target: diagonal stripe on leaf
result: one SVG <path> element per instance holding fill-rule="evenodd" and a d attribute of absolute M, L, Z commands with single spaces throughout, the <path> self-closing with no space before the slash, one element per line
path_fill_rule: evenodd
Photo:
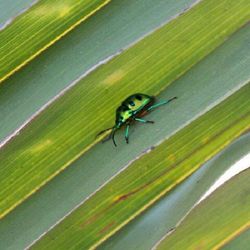
<path fill-rule="evenodd" d="M 41 0 L 22 15 L 17 17 L 10 25 L 0 32 L 0 83 L 31 60 L 83 21 L 103 6 L 107 4 L 110 0 L 80 0 L 82 1 L 66 0 L 62 1 L 56 0 Z"/>
<path fill-rule="evenodd" d="M 49 248 L 58 249 L 72 247 L 84 249 L 90 248 L 94 248 L 139 214 L 163 195 L 197 169 L 199 166 L 238 136 L 250 128 L 250 83 L 249 83 L 223 102 L 160 145 L 137 161 L 133 163 L 125 170 L 72 213 L 34 245 L 32 249 L 42 249 Z"/>
<path fill-rule="evenodd" d="M 244 171 L 230 180 L 217 190 L 210 196 L 196 207 L 190 213 L 176 229 L 176 230 L 162 241 L 156 249 L 185 249 L 189 250 L 196 249 L 202 249 L 206 250 L 215 249 L 221 249 L 223 242 L 234 235 L 234 234 L 249 228 L 250 224 L 250 214 L 249 210 L 250 204 L 249 194 L 250 184 L 249 180 L 250 176 L 250 169 Z M 240 250 L 244 248 L 236 248 Z"/>
<path fill-rule="evenodd" d="M 249 247 L 250 243 L 250 222 L 249 225 L 245 228 L 244 228 L 232 236 L 228 239 L 230 241 L 226 241 L 225 243 L 226 244 L 221 246 L 221 250 L 229 250 L 242 249 L 246 249 Z"/>
<path fill-rule="evenodd" d="M 207 107 L 213 107 L 222 98 L 231 94 L 244 85 L 245 80 L 250 78 L 250 62 L 248 41 L 250 36 L 250 26 L 247 25 L 235 33 L 223 44 L 184 75 L 175 81 L 157 97 L 160 101 L 175 95 L 178 96 L 178 101 L 155 111 L 146 118 L 157 121 L 153 126 L 138 124 L 131 127 L 131 141 L 128 146 L 124 141 L 124 131 L 119 131 L 117 135 L 118 149 L 110 143 L 96 145 L 71 165 L 69 169 L 61 173 L 48 183 L 40 190 L 26 200 L 10 214 L 2 219 L 0 223 L 0 240 L 2 248 L 25 248 L 29 245 L 58 221 L 94 192 L 104 183 L 136 157 L 140 156 L 142 151 L 157 143 L 159 139 L 168 138 L 178 128 L 182 127 L 200 114 L 206 112 Z M 136 250 L 136 245 L 143 249 L 149 249 L 184 216 L 201 195 L 218 177 L 228 168 L 229 160 L 235 162 L 237 152 L 241 151 L 239 157 L 247 153 L 250 146 L 250 133 L 249 136 L 243 136 L 240 144 L 233 143 L 231 151 L 226 150 L 227 156 L 220 155 L 225 161 L 225 165 L 216 160 L 212 160 L 215 167 L 210 166 L 206 171 L 206 176 L 197 183 L 195 177 L 199 173 L 204 173 L 204 167 L 198 171 L 160 201 L 130 223 L 108 240 L 105 245 L 101 245 L 101 249 L 125 249 Z M 193 191 L 186 189 L 186 183 L 190 183 L 191 179 L 195 182 Z M 180 204 L 178 206 L 178 190 L 185 188 L 185 191 L 179 199 Z M 173 206 L 173 199 L 175 209 L 164 210 Z M 157 231 L 152 231 L 152 227 L 157 227 Z M 14 240 L 12 234 L 18 235 Z M 194 96 L 194 92 L 199 94 Z"/>
<path fill-rule="evenodd" d="M 225 40 L 227 36 L 244 24 L 249 20 L 250 9 L 246 8 L 247 0 L 232 2 L 228 0 L 219 1 L 211 0 L 205 0 L 192 8 L 192 9 L 155 32 L 110 62 L 95 71 L 72 88 L 37 117 L 12 140 L 1 149 L 0 154 L 1 167 L 0 172 L 0 217 L 2 217 L 71 163 L 93 145 L 96 133 L 112 123 L 114 110 L 121 100 L 132 92 L 144 92 L 150 94 L 156 94 L 178 77 Z"/>

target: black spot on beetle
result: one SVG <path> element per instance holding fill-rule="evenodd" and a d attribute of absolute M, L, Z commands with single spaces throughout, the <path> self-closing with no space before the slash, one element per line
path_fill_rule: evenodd
<path fill-rule="evenodd" d="M 124 102 L 118 109 L 117 111 L 120 112 L 122 112 L 130 110 L 130 109 Z"/>
<path fill-rule="evenodd" d="M 135 98 L 140 101 L 142 100 L 142 96 L 140 95 L 136 95 Z"/>
<path fill-rule="evenodd" d="M 121 107 L 121 110 L 124 111 L 130 110 L 130 109 L 127 105 L 123 104 Z"/>
<path fill-rule="evenodd" d="M 132 101 L 130 101 L 129 104 L 131 106 L 135 106 L 135 103 Z"/>

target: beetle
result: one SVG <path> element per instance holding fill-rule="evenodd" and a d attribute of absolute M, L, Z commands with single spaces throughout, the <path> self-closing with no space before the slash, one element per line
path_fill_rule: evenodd
<path fill-rule="evenodd" d="M 140 118 L 147 114 L 154 109 L 159 107 L 160 106 L 167 104 L 177 98 L 178 97 L 174 97 L 168 100 L 159 102 L 160 103 L 155 103 L 156 99 L 155 97 L 140 93 L 136 93 L 136 94 L 131 95 L 125 99 L 117 109 L 116 111 L 116 115 L 115 124 L 114 126 L 101 131 L 96 135 L 98 136 L 107 131 L 111 130 L 111 132 L 108 137 L 108 138 L 103 140 L 103 143 L 104 142 L 112 138 L 113 143 L 116 147 L 117 145 L 115 141 L 115 132 L 123 126 L 126 126 L 125 131 L 125 137 L 126 143 L 129 143 L 129 128 L 132 122 L 137 121 L 143 123 L 154 123 L 154 121 L 147 120 Z"/>

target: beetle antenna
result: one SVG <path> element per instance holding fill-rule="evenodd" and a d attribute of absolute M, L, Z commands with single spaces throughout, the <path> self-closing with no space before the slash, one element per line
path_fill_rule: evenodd
<path fill-rule="evenodd" d="M 117 129 L 116 127 L 110 127 L 112 128 L 108 128 L 104 130 L 99 132 L 96 137 L 107 131 L 112 129 L 112 130 L 108 137 L 102 140 L 102 142 L 105 142 L 111 139 L 112 137 L 112 140 L 115 146 L 117 147 L 117 145 L 115 141 L 115 133 Z"/>
<path fill-rule="evenodd" d="M 108 128 L 99 132 L 96 136 L 97 137 L 104 133 L 105 132 L 110 130 L 114 128 L 115 127 L 112 127 Z"/>
<path fill-rule="evenodd" d="M 111 133 L 112 140 L 114 145 L 115 145 L 116 148 L 117 146 L 117 145 L 115 141 L 115 133 L 117 129 L 115 128 L 114 127 Z"/>

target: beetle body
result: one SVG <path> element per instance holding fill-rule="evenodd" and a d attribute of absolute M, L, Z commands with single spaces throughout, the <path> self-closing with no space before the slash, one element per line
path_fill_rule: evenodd
<path fill-rule="evenodd" d="M 127 123 L 129 123 L 133 121 L 135 117 L 141 117 L 147 114 L 147 108 L 152 105 L 155 101 L 155 98 L 151 96 L 144 94 L 139 94 L 139 93 L 130 96 L 123 101 L 116 111 L 116 117 L 115 126 L 118 130 L 121 126 Z"/>
<path fill-rule="evenodd" d="M 155 97 L 140 93 L 136 93 L 126 98 L 117 109 L 116 112 L 116 116 L 115 125 L 112 127 L 104 130 L 100 132 L 97 136 L 105 132 L 105 131 L 112 130 L 110 134 L 107 139 L 103 140 L 105 141 L 108 140 L 112 138 L 114 145 L 117 146 L 114 137 L 115 136 L 115 132 L 123 126 L 126 126 L 125 133 L 125 137 L 127 144 L 129 141 L 129 136 L 128 138 L 130 124 L 135 121 L 141 122 L 144 123 L 154 123 L 154 121 L 150 121 L 140 118 L 142 117 L 152 110 L 160 106 L 164 105 L 177 98 L 178 97 L 174 97 L 166 101 L 163 101 L 155 104 Z"/>

